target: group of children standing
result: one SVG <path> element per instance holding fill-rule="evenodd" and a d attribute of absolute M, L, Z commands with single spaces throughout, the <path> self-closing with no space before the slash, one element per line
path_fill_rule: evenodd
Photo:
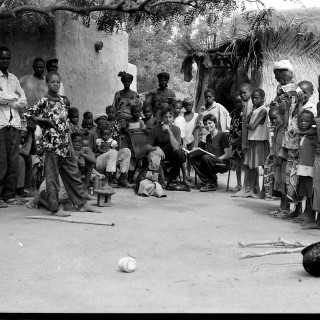
<path fill-rule="evenodd" d="M 290 219 L 294 222 L 301 223 L 303 228 L 320 228 L 316 213 L 320 210 L 319 166 L 320 138 L 319 116 L 320 112 L 309 100 L 314 90 L 312 83 L 308 81 L 302 81 L 297 84 L 293 83 L 293 67 L 287 59 L 275 64 L 274 69 L 275 78 L 279 82 L 275 99 L 267 105 L 265 99 L 265 92 L 261 89 L 252 89 L 251 85 L 247 83 L 242 84 L 234 97 L 235 108 L 231 113 L 231 123 L 229 135 L 232 151 L 231 156 L 233 160 L 237 178 L 237 185 L 232 196 L 237 197 L 268 198 L 281 198 L 279 208 L 270 210 L 269 214 L 282 219 Z M 259 184 L 259 168 L 263 168 L 263 184 L 260 191 Z M 244 180 L 242 186 L 241 175 L 244 170 Z M 306 207 L 302 210 L 303 201 Z"/>

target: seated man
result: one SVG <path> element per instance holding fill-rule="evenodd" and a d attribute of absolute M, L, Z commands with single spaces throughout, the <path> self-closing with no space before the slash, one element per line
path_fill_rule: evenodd
<path fill-rule="evenodd" d="M 186 154 L 180 149 L 181 135 L 180 129 L 177 126 L 173 125 L 174 117 L 174 112 L 172 108 L 168 108 L 161 111 L 160 115 L 162 120 L 160 124 L 154 126 L 150 131 L 146 139 L 146 148 L 149 165 L 149 170 L 154 172 L 159 170 L 161 160 L 165 160 L 169 162 L 169 167 L 171 167 L 169 174 L 168 184 L 174 185 L 177 184 L 176 178 L 177 180 L 181 166 L 186 160 Z"/>
<path fill-rule="evenodd" d="M 205 184 L 199 191 L 205 192 L 212 191 L 216 191 L 218 186 L 217 179 L 217 173 L 226 173 L 229 169 L 229 161 L 231 153 L 229 141 L 227 133 L 217 130 L 217 121 L 216 117 L 212 114 L 206 114 L 203 119 L 203 123 L 207 131 L 209 132 L 206 137 L 206 151 L 214 155 L 204 153 L 197 156 L 192 156 L 192 150 L 188 155 L 188 159 L 191 163 L 196 173 Z"/>
<path fill-rule="evenodd" d="M 118 187 L 132 187 L 132 185 L 128 182 L 127 177 L 127 173 L 128 173 L 131 155 L 131 151 L 127 148 L 120 148 L 118 152 L 116 149 L 111 149 L 105 153 L 99 153 L 97 146 L 97 139 L 101 139 L 102 130 L 107 124 L 108 114 L 99 113 L 94 117 L 94 121 L 97 125 L 97 127 L 93 128 L 90 132 L 88 137 L 90 146 L 96 157 L 96 170 L 101 173 L 105 175 L 105 183 L 111 186 L 113 185 L 112 180 L 113 175 L 116 171 L 116 168 L 119 164 L 120 170 L 120 175 L 118 181 Z"/>

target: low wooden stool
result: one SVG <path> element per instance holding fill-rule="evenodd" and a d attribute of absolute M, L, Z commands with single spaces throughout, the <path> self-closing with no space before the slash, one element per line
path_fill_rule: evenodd
<path fill-rule="evenodd" d="M 116 192 L 110 187 L 103 187 L 99 189 L 95 189 L 95 193 L 97 194 L 97 206 L 102 207 L 110 207 L 111 205 L 111 196 Z"/>

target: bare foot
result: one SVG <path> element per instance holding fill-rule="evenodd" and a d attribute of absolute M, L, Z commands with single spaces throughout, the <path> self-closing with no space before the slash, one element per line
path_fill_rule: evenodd
<path fill-rule="evenodd" d="M 80 207 L 80 212 L 91 212 L 99 213 L 103 212 L 99 210 L 90 205 L 90 204 L 87 203 L 85 204 Z"/>
<path fill-rule="evenodd" d="M 320 229 L 320 225 L 316 222 L 313 222 L 305 224 L 302 228 L 303 230 L 310 229 Z"/>
<path fill-rule="evenodd" d="M 231 197 L 245 197 L 246 191 L 246 190 L 242 188 L 241 190 L 233 194 L 231 194 Z"/>
<path fill-rule="evenodd" d="M 66 217 L 71 216 L 71 214 L 67 212 L 60 209 L 58 210 L 59 211 L 53 212 L 50 214 L 56 216 L 61 217 Z"/>

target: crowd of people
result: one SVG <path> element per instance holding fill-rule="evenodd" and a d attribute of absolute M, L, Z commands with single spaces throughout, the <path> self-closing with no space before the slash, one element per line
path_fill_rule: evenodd
<path fill-rule="evenodd" d="M 45 62 L 42 58 L 35 58 L 33 64 L 33 74 L 24 76 L 20 79 L 8 71 L 12 52 L 6 47 L 0 47 L 0 161 L 0 208 L 19 203 L 19 199 L 34 197 L 33 201 L 26 203 L 30 209 L 42 204 L 52 215 L 68 216 L 72 207 L 82 211 L 100 212 L 97 208 L 87 203 L 94 198 L 94 187 L 100 182 L 99 188 L 135 188 L 139 195 L 164 197 L 164 189 L 189 191 L 192 169 L 201 180 L 200 192 L 212 192 L 218 189 L 218 174 L 235 170 L 237 181 L 232 197 L 270 198 L 280 199 L 280 207 L 269 211 L 270 215 L 302 223 L 304 228 L 320 228 L 316 215 L 320 208 L 319 174 L 320 166 L 320 132 L 319 111 L 309 100 L 314 90 L 311 81 L 304 80 L 296 84 L 293 80 L 293 67 L 287 59 L 274 64 L 274 74 L 278 84 L 274 100 L 267 103 L 263 89 L 253 87 L 248 83 L 241 84 L 234 96 L 234 109 L 229 113 L 225 107 L 215 101 L 215 91 L 209 88 L 204 91 L 205 105 L 196 112 L 192 98 L 177 99 L 174 91 L 168 88 L 170 76 L 166 71 L 157 74 L 159 87 L 142 98 L 138 93 L 130 89 L 134 76 L 125 72 L 119 72 L 124 89 L 116 91 L 112 105 L 102 106 L 102 112 L 95 114 L 89 111 L 84 112 L 81 120 L 79 109 L 71 105 L 58 72 L 58 59 L 51 59 Z M 135 180 L 138 159 L 130 139 L 134 133 L 142 133 L 147 170 L 142 180 Z M 259 187 L 259 176 L 263 170 L 263 186 Z M 306 206 L 302 212 L 302 201 Z"/>

